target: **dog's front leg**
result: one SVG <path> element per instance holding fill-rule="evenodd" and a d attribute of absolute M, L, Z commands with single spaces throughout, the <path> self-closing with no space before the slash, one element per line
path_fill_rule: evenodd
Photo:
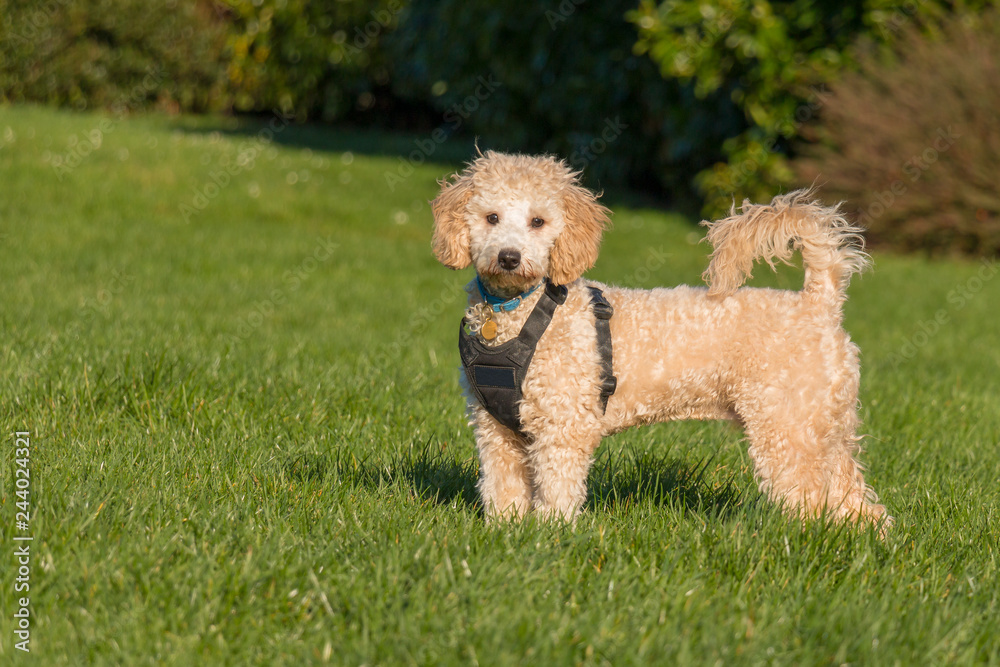
<path fill-rule="evenodd" d="M 477 404 L 474 418 L 477 449 L 480 462 L 480 477 L 478 486 L 487 519 L 492 520 L 501 518 L 524 517 L 531 509 L 532 490 L 526 460 L 526 444 L 523 437 L 499 423 Z"/>
<path fill-rule="evenodd" d="M 560 517 L 568 521 L 574 521 L 586 499 L 586 483 L 593 454 L 602 439 L 597 425 L 590 427 L 563 427 L 539 432 L 529 445 L 529 464 L 534 485 L 533 509 L 545 517 Z"/>

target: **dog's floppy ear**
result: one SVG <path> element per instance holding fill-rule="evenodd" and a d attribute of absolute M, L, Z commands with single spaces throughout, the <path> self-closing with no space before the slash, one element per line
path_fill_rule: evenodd
<path fill-rule="evenodd" d="M 470 243 L 470 234 L 465 218 L 466 207 L 474 189 L 472 175 L 467 172 L 455 175 L 454 183 L 446 179 L 440 180 L 441 192 L 431 203 L 435 225 L 432 240 L 433 250 L 438 260 L 447 267 L 454 269 L 463 269 L 471 264 Z"/>
<path fill-rule="evenodd" d="M 549 276 L 554 283 L 562 285 L 572 282 L 578 278 L 596 262 L 603 231 L 608 224 L 610 211 L 597 201 L 599 196 L 574 182 L 567 186 L 563 199 L 563 214 L 566 226 L 556 240 L 551 251 Z"/>

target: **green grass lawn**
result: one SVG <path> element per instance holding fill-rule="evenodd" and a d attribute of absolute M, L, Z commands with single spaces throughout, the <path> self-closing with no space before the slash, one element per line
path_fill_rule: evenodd
<path fill-rule="evenodd" d="M 477 465 L 458 384 L 456 339 L 463 285 L 472 276 L 438 266 L 428 247 L 435 182 L 471 152 L 456 139 L 396 180 L 414 138 L 284 127 L 237 125 L 232 120 L 148 117 L 123 120 L 33 108 L 0 108 L 1 447 L 0 452 L 0 662 L 7 664 L 481 664 L 485 665 L 640 664 L 1000 664 L 998 541 L 1000 514 L 1000 281 L 979 263 L 875 255 L 875 269 L 852 284 L 846 325 L 862 349 L 866 477 L 898 520 L 884 544 L 869 531 L 790 520 L 759 496 L 739 431 L 724 423 L 678 423 L 631 431 L 604 441 L 590 479 L 591 497 L 575 528 L 540 523 L 485 526 L 475 496 Z M 615 223 L 591 277 L 636 287 L 698 282 L 708 252 L 691 220 L 613 201 Z M 15 437 L 30 432 L 30 529 L 16 529 Z M 30 657 L 15 649 L 17 599 L 30 595 Z M 30 593 L 17 593 L 16 536 L 30 535 Z M 797 287 L 796 272 L 760 273 L 758 283 Z"/>

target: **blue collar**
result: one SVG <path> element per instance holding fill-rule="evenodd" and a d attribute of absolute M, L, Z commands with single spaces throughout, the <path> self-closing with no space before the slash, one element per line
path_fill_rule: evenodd
<path fill-rule="evenodd" d="M 479 276 L 476 276 L 476 283 L 483 300 L 490 306 L 494 312 L 510 312 L 516 309 L 523 301 L 540 287 L 541 283 L 515 297 L 506 300 L 488 293 Z"/>

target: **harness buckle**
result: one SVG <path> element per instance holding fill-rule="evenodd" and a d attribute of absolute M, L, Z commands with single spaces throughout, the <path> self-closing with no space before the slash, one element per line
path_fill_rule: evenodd
<path fill-rule="evenodd" d="M 510 312 L 516 309 L 522 302 L 522 296 L 517 296 L 501 304 L 494 305 L 493 308 L 496 311 L 502 310 L 505 312 Z"/>

